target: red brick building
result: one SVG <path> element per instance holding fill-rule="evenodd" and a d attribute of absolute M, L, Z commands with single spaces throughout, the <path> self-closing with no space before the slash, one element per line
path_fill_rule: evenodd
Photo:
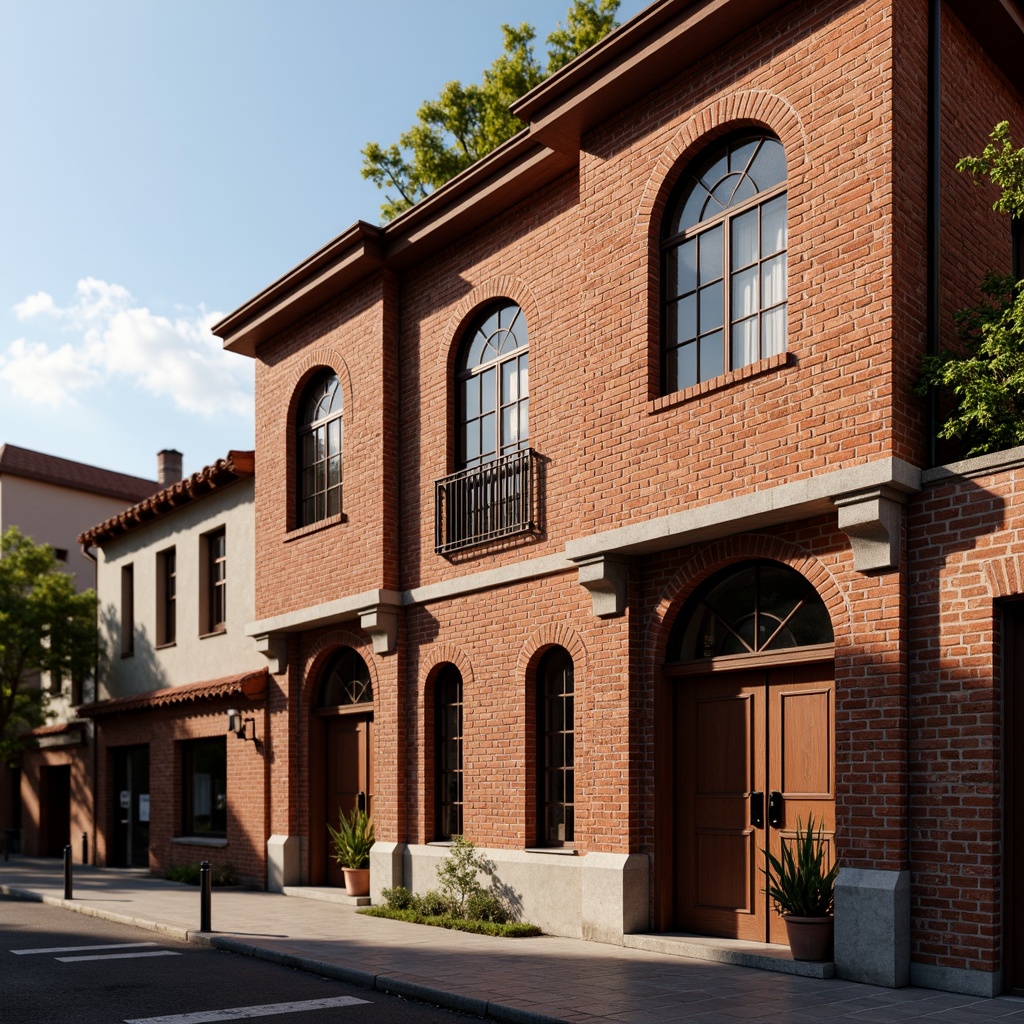
<path fill-rule="evenodd" d="M 268 885 L 331 882 L 324 826 L 340 806 L 369 806 L 377 824 L 371 886 L 428 887 L 450 835 L 463 832 L 484 850 L 526 916 L 550 931 L 618 942 L 659 931 L 785 942 L 762 888 L 760 848 L 776 849 L 801 819 L 821 820 L 843 863 L 836 901 L 836 969 L 845 977 L 990 994 L 1024 986 L 1024 839 L 1018 838 L 1024 757 L 1013 744 L 1020 652 L 1022 451 L 937 469 L 927 405 L 911 395 L 922 353 L 952 336 L 952 312 L 973 300 L 984 269 L 1010 271 L 1010 228 L 990 209 L 994 196 L 953 171 L 957 156 L 979 152 L 996 121 L 1024 122 L 1024 8 L 1015 1 L 658 2 L 515 104 L 525 130 L 385 228 L 357 223 L 217 325 L 227 347 L 256 360 L 256 639 L 273 673 L 266 699 Z"/>

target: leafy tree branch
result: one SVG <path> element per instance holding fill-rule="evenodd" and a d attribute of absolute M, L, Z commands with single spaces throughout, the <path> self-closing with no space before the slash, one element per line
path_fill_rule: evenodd
<path fill-rule="evenodd" d="M 508 109 L 519 98 L 618 26 L 615 17 L 621 0 L 573 0 L 566 17 L 547 38 L 548 50 L 546 68 L 542 67 L 534 53 L 535 28 L 525 22 L 518 26 L 502 25 L 503 53 L 483 72 L 481 84 L 464 85 L 457 80 L 446 84 L 437 99 L 424 102 L 417 111 L 415 124 L 389 146 L 370 141 L 361 152 L 364 162 L 361 173 L 386 193 L 380 210 L 385 221 L 391 220 L 522 130 L 523 124 Z"/>

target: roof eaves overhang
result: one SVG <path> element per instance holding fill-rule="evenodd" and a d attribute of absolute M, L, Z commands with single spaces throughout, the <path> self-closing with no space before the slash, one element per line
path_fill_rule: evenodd
<path fill-rule="evenodd" d="M 979 42 L 990 57 L 1018 91 L 1024 92 L 1024 12 L 1024 4 L 1019 0 L 948 0 L 949 5 L 958 18 Z"/>
<path fill-rule="evenodd" d="M 448 245 L 578 164 L 578 151 L 568 157 L 536 143 L 526 128 L 381 229 L 360 221 L 213 327 L 213 333 L 223 339 L 225 349 L 253 357 L 258 345 L 380 269 L 400 270 Z"/>
<path fill-rule="evenodd" d="M 786 4 L 790 0 L 705 0 L 695 3 L 684 0 L 660 0 L 632 19 L 515 102 L 510 110 L 530 125 L 531 137 L 561 152 L 578 151 L 584 134 L 601 121 L 613 116 Z"/>

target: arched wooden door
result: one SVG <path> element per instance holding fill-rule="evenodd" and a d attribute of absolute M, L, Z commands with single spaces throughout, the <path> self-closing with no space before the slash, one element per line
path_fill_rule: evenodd
<path fill-rule="evenodd" d="M 310 790 L 310 879 L 312 883 L 344 886 L 343 874 L 334 857 L 327 824 L 337 828 L 340 814 L 349 815 L 356 807 L 373 814 L 373 696 L 369 670 L 360 655 L 346 646 L 337 652 L 325 668 L 312 714 L 310 737 L 312 772 Z"/>
<path fill-rule="evenodd" d="M 783 843 L 793 840 L 797 827 L 812 818 L 830 843 L 834 834 L 834 675 L 831 626 L 817 593 L 800 575 L 780 564 L 758 561 L 713 577 L 680 616 L 669 647 L 674 703 L 674 822 L 673 905 L 674 927 L 690 932 L 764 942 L 786 943 L 784 926 L 764 892 L 764 849 L 779 857 Z"/>

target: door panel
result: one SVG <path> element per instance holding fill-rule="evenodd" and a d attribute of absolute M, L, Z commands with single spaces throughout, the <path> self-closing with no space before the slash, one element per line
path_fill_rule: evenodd
<path fill-rule="evenodd" d="M 784 926 L 764 893 L 763 848 L 779 856 L 782 843 L 793 839 L 798 822 L 824 822 L 826 840 L 831 844 L 834 826 L 834 687 L 831 663 L 695 677 L 679 681 L 676 702 L 676 784 L 677 814 L 675 903 L 677 926 L 688 931 L 757 941 L 786 942 Z M 778 794 L 771 803 L 781 808 L 781 819 L 774 828 L 766 816 L 760 828 L 754 820 L 754 796 L 762 793 L 766 809 L 772 792 Z"/>
<path fill-rule="evenodd" d="M 325 751 L 325 817 L 336 829 L 340 812 L 347 816 L 359 805 L 361 793 L 365 810 L 372 815 L 372 777 L 371 760 L 372 738 L 372 721 L 368 716 L 344 715 L 327 720 Z M 328 884 L 344 886 L 342 871 L 334 857 L 329 835 L 325 829 L 327 878 Z"/>

